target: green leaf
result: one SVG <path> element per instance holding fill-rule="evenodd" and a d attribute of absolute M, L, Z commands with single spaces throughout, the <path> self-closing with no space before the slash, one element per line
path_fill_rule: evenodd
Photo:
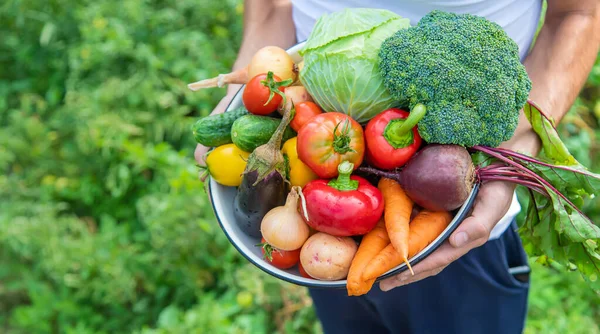
<path fill-rule="evenodd" d="M 542 143 L 544 154 L 555 163 L 568 166 L 575 165 L 579 165 L 575 158 L 571 155 L 567 148 L 560 138 L 555 126 L 554 121 L 549 118 L 532 102 L 528 101 L 523 109 L 525 115 L 532 126 L 533 130 L 538 134 Z"/>

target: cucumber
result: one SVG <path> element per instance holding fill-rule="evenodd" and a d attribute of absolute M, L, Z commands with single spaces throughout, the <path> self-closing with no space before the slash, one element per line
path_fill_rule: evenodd
<path fill-rule="evenodd" d="M 258 147 L 267 143 L 275 132 L 280 123 L 281 119 L 271 117 L 250 114 L 239 117 L 233 124 L 231 131 L 231 137 L 234 144 L 239 148 L 247 152 L 251 152 Z M 283 134 L 282 145 L 289 139 L 295 137 L 296 133 L 289 125 Z"/>
<path fill-rule="evenodd" d="M 248 115 L 248 111 L 243 107 L 242 107 L 223 113 L 204 117 L 198 120 L 192 127 L 193 136 L 198 143 L 208 147 L 215 147 L 227 144 L 232 143 L 231 136 L 231 129 L 235 120 L 244 115 Z"/>

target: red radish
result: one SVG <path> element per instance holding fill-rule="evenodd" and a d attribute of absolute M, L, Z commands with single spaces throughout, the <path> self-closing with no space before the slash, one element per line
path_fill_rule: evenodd
<path fill-rule="evenodd" d="M 298 70 L 291 57 L 286 51 L 278 47 L 272 46 L 268 46 L 257 51 L 247 66 L 236 71 L 226 74 L 221 74 L 216 77 L 188 84 L 188 88 L 194 91 L 204 88 L 218 87 L 222 87 L 228 84 L 246 84 L 249 80 L 257 75 L 265 73 L 272 72 L 283 81 L 289 79 L 296 80 Z"/>

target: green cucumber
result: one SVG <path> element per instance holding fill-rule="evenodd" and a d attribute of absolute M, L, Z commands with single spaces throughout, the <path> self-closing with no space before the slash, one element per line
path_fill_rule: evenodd
<path fill-rule="evenodd" d="M 254 151 L 256 148 L 267 143 L 275 132 L 282 119 L 264 116 L 250 114 L 239 117 L 233 124 L 231 131 L 231 137 L 234 144 L 243 151 L 250 152 Z M 285 131 L 283 136 L 282 145 L 289 139 L 295 137 L 296 133 L 292 128 L 288 126 Z"/>
<path fill-rule="evenodd" d="M 232 143 L 231 134 L 232 125 L 236 119 L 248 114 L 248 112 L 243 106 L 230 111 L 204 117 L 198 120 L 192 127 L 193 136 L 198 143 L 207 147 L 215 147 L 227 144 Z"/>

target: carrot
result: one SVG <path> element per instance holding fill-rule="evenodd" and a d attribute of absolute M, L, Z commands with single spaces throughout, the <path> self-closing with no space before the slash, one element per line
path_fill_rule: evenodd
<path fill-rule="evenodd" d="M 418 214 L 410 224 L 409 243 L 408 257 L 411 258 L 422 250 L 440 235 L 448 225 L 452 219 L 451 213 L 446 211 L 433 212 L 427 210 L 423 210 Z M 383 274 L 404 262 L 404 259 L 394 247 L 391 243 L 379 253 L 369 264 L 364 270 L 362 278 L 366 280 L 378 277 Z"/>
<path fill-rule="evenodd" d="M 383 196 L 385 205 L 384 214 L 386 227 L 391 243 L 407 265 L 411 272 L 414 274 L 408 261 L 409 235 L 409 224 L 413 206 L 413 202 L 407 195 L 397 181 L 385 177 L 380 179 L 378 186 Z"/>
<path fill-rule="evenodd" d="M 365 294 L 370 290 L 376 279 L 363 280 L 362 277 L 364 269 L 373 258 L 390 243 L 383 219 L 381 219 L 373 229 L 363 237 L 358 249 L 352 261 L 347 278 L 347 284 L 348 296 L 357 296 Z"/>

